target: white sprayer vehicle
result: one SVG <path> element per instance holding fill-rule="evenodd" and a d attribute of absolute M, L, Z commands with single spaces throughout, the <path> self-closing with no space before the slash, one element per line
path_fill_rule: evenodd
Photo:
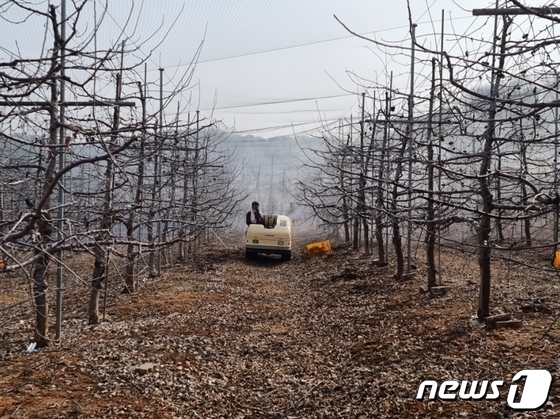
<path fill-rule="evenodd" d="M 246 237 L 246 255 L 247 259 L 253 259 L 258 253 L 269 254 L 279 254 L 283 260 L 290 260 L 292 251 L 292 230 L 290 218 L 284 215 L 268 214 L 264 214 L 263 218 L 265 225 L 259 224 L 252 224 L 248 226 Z"/>

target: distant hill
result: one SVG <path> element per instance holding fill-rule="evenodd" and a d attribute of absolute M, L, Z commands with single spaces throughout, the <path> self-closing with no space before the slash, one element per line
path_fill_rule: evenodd
<path fill-rule="evenodd" d="M 294 198 L 295 190 L 294 183 L 303 175 L 302 166 L 308 160 L 301 148 L 316 148 L 321 147 L 322 139 L 313 137 L 291 136 L 282 136 L 270 138 L 266 138 L 250 135 L 231 134 L 219 147 L 231 153 L 235 153 L 234 164 L 241 166 L 243 174 L 238 184 L 251 193 L 244 206 L 243 211 L 249 211 L 251 202 L 255 200 L 259 202 L 263 211 L 273 213 L 282 213 L 297 218 L 301 218 L 305 215 Z"/>

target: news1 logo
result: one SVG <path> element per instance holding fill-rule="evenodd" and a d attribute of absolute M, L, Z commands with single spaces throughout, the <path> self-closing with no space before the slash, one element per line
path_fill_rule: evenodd
<path fill-rule="evenodd" d="M 504 386 L 504 380 L 498 380 L 491 381 L 485 380 L 481 382 L 480 387 L 478 381 L 463 381 L 451 380 L 443 381 L 440 386 L 436 381 L 430 380 L 426 380 L 420 384 L 416 398 L 418 400 L 423 400 L 425 391 L 429 388 L 428 400 L 433 400 L 437 397 L 442 400 L 456 400 L 458 396 L 462 400 L 494 400 L 500 398 L 500 393 L 499 389 Z M 551 373 L 546 370 L 522 370 L 513 377 L 509 390 L 507 398 L 507 402 L 510 407 L 517 410 L 535 410 L 541 408 L 546 402 L 549 396 L 552 379 Z M 517 383 L 525 376 L 525 385 L 518 399 L 519 392 Z"/>

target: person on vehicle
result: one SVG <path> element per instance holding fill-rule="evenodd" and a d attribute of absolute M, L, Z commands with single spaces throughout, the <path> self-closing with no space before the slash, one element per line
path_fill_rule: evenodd
<path fill-rule="evenodd" d="M 246 217 L 246 221 L 247 225 L 254 224 L 260 224 L 265 225 L 264 220 L 259 210 L 259 203 L 255 201 L 256 202 L 253 202 L 251 207 L 251 211 L 247 212 Z"/>

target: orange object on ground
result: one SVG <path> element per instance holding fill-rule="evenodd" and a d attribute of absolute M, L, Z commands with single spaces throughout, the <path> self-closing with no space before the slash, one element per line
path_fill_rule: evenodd
<path fill-rule="evenodd" d="M 319 255 L 328 254 L 332 251 L 331 244 L 329 240 L 323 240 L 325 241 L 321 241 L 312 243 L 306 245 L 306 251 L 308 255 Z"/>
<path fill-rule="evenodd" d="M 555 255 L 553 261 L 553 265 L 555 268 L 560 270 L 560 250 L 557 250 L 555 253 Z"/>

